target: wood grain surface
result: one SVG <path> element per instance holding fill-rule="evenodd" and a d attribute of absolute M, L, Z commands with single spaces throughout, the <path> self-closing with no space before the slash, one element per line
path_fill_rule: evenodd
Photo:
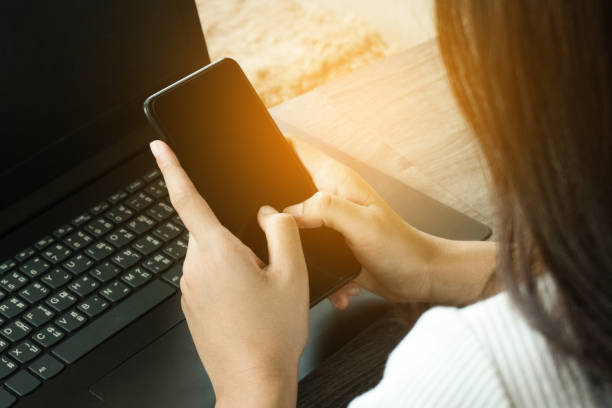
<path fill-rule="evenodd" d="M 488 192 L 488 172 L 477 143 L 460 112 L 452 95 L 436 41 L 431 40 L 333 81 L 271 109 L 272 114 L 282 131 L 318 143 L 328 144 L 358 159 L 462 212 L 491 226 L 495 232 L 495 214 Z"/>

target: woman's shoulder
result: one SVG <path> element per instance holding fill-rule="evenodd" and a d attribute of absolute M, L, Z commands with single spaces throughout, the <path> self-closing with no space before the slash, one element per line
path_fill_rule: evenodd
<path fill-rule="evenodd" d="M 591 406 L 587 383 L 573 362 L 555 359 L 542 336 L 530 327 L 512 303 L 507 294 L 503 293 L 461 309 L 452 307 L 436 307 L 425 313 L 389 357 L 381 383 L 374 389 L 354 401 L 351 407 L 356 408 L 371 406 L 375 404 L 413 406 L 494 406 L 498 407 L 509 406 L 539 407 L 554 406 Z"/>

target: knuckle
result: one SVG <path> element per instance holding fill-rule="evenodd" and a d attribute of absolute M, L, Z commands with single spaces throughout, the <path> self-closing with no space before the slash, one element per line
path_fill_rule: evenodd
<path fill-rule="evenodd" d="M 317 192 L 314 197 L 314 201 L 316 206 L 319 210 L 326 210 L 331 206 L 333 199 L 331 195 L 329 193 L 325 192 Z"/>
<path fill-rule="evenodd" d="M 275 226 L 280 227 L 291 227 L 295 225 L 295 221 L 293 217 L 291 215 L 283 213 L 278 213 L 273 216 L 271 220 L 274 224 Z"/>
<path fill-rule="evenodd" d="M 184 313 L 186 313 L 188 308 L 187 302 L 185 297 L 183 294 L 181 297 L 181 308 Z"/>
<path fill-rule="evenodd" d="M 193 197 L 190 191 L 183 187 L 180 187 L 174 191 L 170 196 L 172 204 L 175 208 L 180 211 L 182 209 L 186 208 L 193 199 Z"/>
<path fill-rule="evenodd" d="M 191 284 L 192 279 L 193 280 L 195 273 L 195 271 L 191 264 L 187 262 L 185 262 L 183 268 L 183 273 L 180 280 L 181 289 L 182 291 L 183 287 L 187 290 Z"/>
<path fill-rule="evenodd" d="M 190 285 L 188 281 L 188 279 L 184 276 L 180 279 L 179 283 L 179 287 L 183 298 L 185 299 L 189 297 L 190 289 L 189 290 Z"/>
<path fill-rule="evenodd" d="M 187 291 L 187 283 L 185 275 L 183 275 L 180 280 L 179 282 L 179 286 L 182 293 L 182 298 L 184 301 Z"/>

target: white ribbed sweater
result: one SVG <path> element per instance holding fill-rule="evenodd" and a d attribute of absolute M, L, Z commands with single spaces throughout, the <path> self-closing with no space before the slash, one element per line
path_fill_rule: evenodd
<path fill-rule="evenodd" d="M 507 294 L 504 293 L 461 309 L 449 307 L 437 307 L 425 313 L 389 357 L 382 380 L 378 386 L 354 400 L 349 408 L 384 407 L 545 407 L 588 407 L 595 406 L 588 383 L 576 364 L 572 361 L 563 360 L 563 364 L 555 364 L 551 351 L 542 336 L 531 328 L 512 304 Z"/>

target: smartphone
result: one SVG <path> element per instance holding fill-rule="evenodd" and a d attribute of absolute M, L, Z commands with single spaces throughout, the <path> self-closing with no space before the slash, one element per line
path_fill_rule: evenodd
<path fill-rule="evenodd" d="M 233 59 L 222 59 L 195 72 L 149 97 L 144 104 L 145 115 L 156 131 L 172 148 L 197 189 L 207 202 L 222 224 L 254 251 L 263 261 L 267 263 L 267 248 L 265 236 L 258 225 L 256 217 L 259 207 L 269 204 L 280 211 L 287 206 L 303 201 L 314 194 L 317 190 L 310 176 L 294 151 L 285 139 L 238 64 Z M 305 257 L 309 272 L 311 307 L 357 275 L 360 267 L 340 234 L 327 227 L 300 230 Z"/>

